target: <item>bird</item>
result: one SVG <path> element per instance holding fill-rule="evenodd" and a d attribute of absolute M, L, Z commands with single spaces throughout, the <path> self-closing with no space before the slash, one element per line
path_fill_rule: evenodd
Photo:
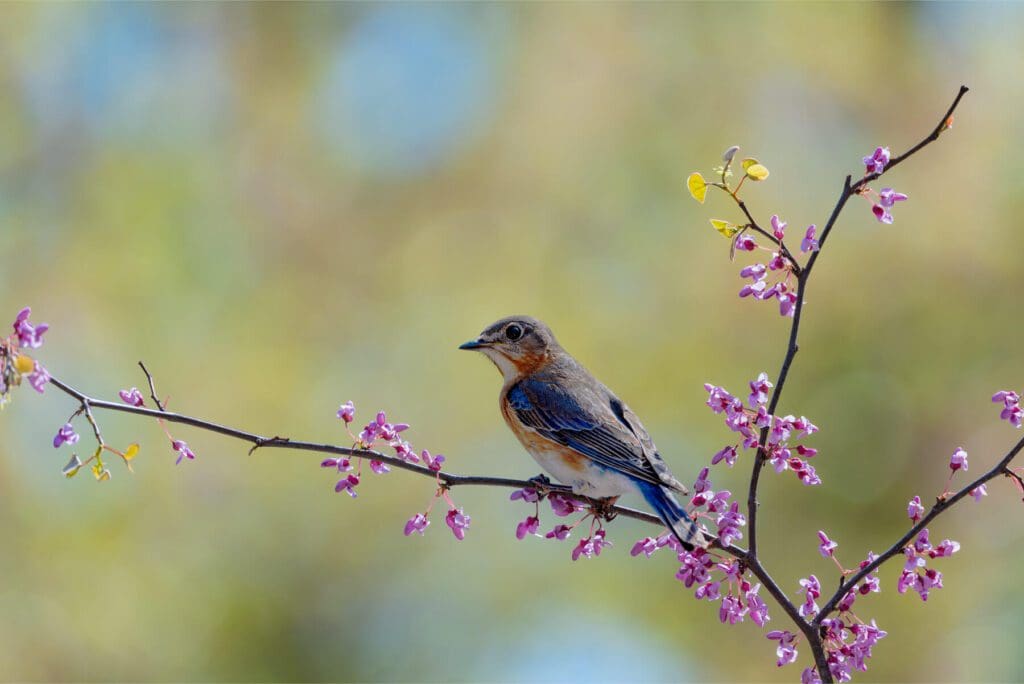
<path fill-rule="evenodd" d="M 685 548 L 706 547 L 709 542 L 676 497 L 689 491 L 672 473 L 636 414 L 562 347 L 546 324 L 531 316 L 519 315 L 500 319 L 483 330 L 478 337 L 459 345 L 459 349 L 480 352 L 494 363 L 504 378 L 498 401 L 504 420 L 529 454 L 549 474 L 577 494 L 614 503 L 622 494 L 639 493 Z"/>

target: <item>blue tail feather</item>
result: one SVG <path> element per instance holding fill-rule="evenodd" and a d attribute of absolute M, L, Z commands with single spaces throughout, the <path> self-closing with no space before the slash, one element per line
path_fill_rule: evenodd
<path fill-rule="evenodd" d="M 695 546 L 706 546 L 706 541 L 695 523 L 672 493 L 667 487 L 646 482 L 642 482 L 638 485 L 644 498 L 684 547 L 691 550 Z"/>

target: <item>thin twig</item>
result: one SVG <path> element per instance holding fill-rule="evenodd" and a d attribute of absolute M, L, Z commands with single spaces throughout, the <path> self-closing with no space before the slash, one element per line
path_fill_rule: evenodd
<path fill-rule="evenodd" d="M 138 364 L 145 375 L 149 386 L 151 399 L 160 411 L 164 412 L 165 408 L 158 397 L 155 388 L 154 380 L 152 375 L 148 370 L 144 363 L 140 360 Z"/>

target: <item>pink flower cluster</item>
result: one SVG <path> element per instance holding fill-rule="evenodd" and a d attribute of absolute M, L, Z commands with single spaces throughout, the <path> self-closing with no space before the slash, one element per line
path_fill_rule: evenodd
<path fill-rule="evenodd" d="M 778 300 L 780 315 L 791 317 L 795 314 L 797 295 L 793 281 L 795 277 L 793 262 L 785 256 L 783 247 L 787 224 L 776 215 L 772 215 L 771 222 L 773 235 L 779 242 L 778 250 L 761 247 L 752 236 L 742 231 L 735 239 L 733 244 L 736 251 L 763 251 L 771 255 L 767 262 L 751 264 L 740 270 L 740 277 L 752 281 L 742 287 L 739 293 L 740 298 L 750 297 L 763 301 Z M 819 250 L 819 244 L 816 234 L 816 225 L 811 225 L 807 229 L 801 243 L 801 251 L 805 253 Z M 769 284 L 769 274 L 773 274 L 774 280 Z"/>
<path fill-rule="evenodd" d="M 695 516 L 708 518 L 715 521 L 718 529 L 717 534 L 721 546 L 729 546 L 735 541 L 743 538 L 740 528 L 746 525 L 746 518 L 739 510 L 739 504 L 734 501 L 730 503 L 731 492 L 728 490 L 712 491 L 709 475 L 709 468 L 705 467 L 699 473 L 693 488 L 695 493 L 690 502 Z"/>
<path fill-rule="evenodd" d="M 927 560 L 951 556 L 960 549 L 959 543 L 946 539 L 936 546 L 932 546 L 929 540 L 929 532 L 926 527 L 919 534 L 914 543 L 904 548 L 905 564 L 897 585 L 897 593 L 904 594 L 909 589 L 916 591 L 923 601 L 927 601 L 931 590 L 942 588 L 942 572 L 926 566 Z"/>
<path fill-rule="evenodd" d="M 1017 392 L 1005 390 L 1002 390 L 993 395 L 992 400 L 995 403 L 1002 403 L 1003 407 L 1000 414 L 1000 418 L 1007 421 L 1016 428 L 1021 428 L 1024 417 L 1024 410 L 1020 406 L 1020 397 Z"/>
<path fill-rule="evenodd" d="M 517 524 L 516 531 L 516 538 L 522 540 L 527 536 L 531 536 L 562 541 L 570 537 L 573 530 L 588 519 L 591 519 L 589 535 L 581 538 L 570 554 L 574 562 L 581 557 L 588 558 L 599 556 L 603 548 L 613 545 L 607 538 L 597 512 L 590 511 L 585 503 L 560 492 L 543 493 L 532 487 L 513 491 L 510 496 L 511 501 L 521 500 L 525 503 L 534 505 L 534 513 Z M 549 531 L 543 534 L 539 533 L 540 523 L 540 514 L 539 501 L 547 499 L 553 513 L 559 517 L 567 517 L 580 512 L 585 513 L 572 524 L 557 524 Z"/>
<path fill-rule="evenodd" d="M 43 343 L 43 335 L 50 328 L 46 323 L 32 324 L 29 319 L 31 312 L 30 306 L 19 311 L 13 324 L 13 333 L 7 337 L 0 339 L 0 408 L 8 401 L 10 390 L 25 378 L 33 389 L 40 393 L 44 393 L 45 385 L 50 381 L 50 376 L 44 367 L 36 360 L 19 350 L 40 348 Z"/>
<path fill-rule="evenodd" d="M 766 373 L 761 373 L 757 379 L 749 383 L 751 392 L 748 398 L 748 406 L 723 388 L 710 384 L 703 385 L 710 396 L 706 403 L 715 414 L 724 414 L 726 424 L 731 430 L 740 434 L 743 438 L 741 443 L 744 449 L 758 448 L 761 430 L 767 429 L 767 438 L 765 446 L 765 457 L 779 473 L 791 469 L 805 485 L 819 485 L 821 481 L 813 467 L 807 460 L 817 454 L 817 450 L 803 445 L 792 445 L 790 441 L 809 436 L 819 429 L 805 417 L 796 418 L 792 415 L 780 417 L 769 414 L 766 407 L 772 386 Z M 712 465 L 724 460 L 730 466 L 735 463 L 738 445 L 726 447 L 713 456 Z"/>
<path fill-rule="evenodd" d="M 662 548 L 669 547 L 675 552 L 681 565 L 675 577 L 688 588 L 694 588 L 694 598 L 719 603 L 718 617 L 722 623 L 733 625 L 744 621 L 747 616 L 757 625 L 763 627 L 770 619 L 767 605 L 759 595 L 761 584 L 753 584 L 745 574 L 745 569 L 739 560 L 719 556 L 713 552 L 702 548 L 696 548 L 692 551 L 685 550 L 669 532 L 659 537 L 645 537 L 634 544 L 630 555 L 637 556 L 641 554 L 649 557 Z M 711 492 L 706 467 L 698 479 L 698 484 L 705 485 L 695 498 L 707 495 L 707 499 L 703 505 L 719 509 L 719 540 L 723 545 L 740 536 L 737 528 L 746 524 L 735 503 L 725 509 L 725 501 L 729 496 L 729 492 L 723 491 L 724 497 L 719 498 Z"/>
<path fill-rule="evenodd" d="M 853 670 L 867 672 L 866 661 L 871 658 L 873 648 L 879 641 L 887 636 L 886 632 L 878 628 L 874 620 L 869 624 L 860 621 L 851 615 L 845 620 L 843 616 L 822 620 L 823 643 L 830 672 L 834 680 L 841 682 L 851 681 Z M 801 682 L 820 682 L 820 678 L 814 668 L 806 668 L 801 677 Z"/>
<path fill-rule="evenodd" d="M 759 596 L 760 584 L 755 585 L 744 575 L 741 563 L 734 559 L 720 559 L 706 549 L 696 548 L 692 552 L 678 547 L 672 539 L 668 544 L 676 550 L 681 566 L 675 577 L 688 588 L 696 587 L 694 593 L 695 599 L 719 602 L 718 616 L 722 623 L 734 625 L 744 621 L 747 616 L 761 628 L 770 620 L 767 605 Z"/>
<path fill-rule="evenodd" d="M 385 411 L 380 411 L 365 425 L 356 437 L 348 427 L 355 419 L 356 408 L 352 401 L 347 401 L 339 407 L 336 413 L 337 418 L 342 421 L 356 448 L 364 450 L 373 450 L 383 443 L 394 450 L 396 458 L 409 464 L 422 464 L 433 473 L 439 473 L 446 458 L 442 455 L 433 455 L 426 449 L 417 454 L 410 443 L 400 436 L 411 427 L 405 423 L 389 423 Z M 456 506 L 447 488 L 438 477 L 436 492 L 426 510 L 415 514 L 405 523 L 403 531 L 406 537 L 416 533 L 423 535 L 430 524 L 429 515 L 434 503 L 443 498 L 449 508 L 444 521 L 457 540 L 463 540 L 472 520 L 461 507 Z M 321 460 L 321 468 L 332 468 L 342 475 L 335 485 L 335 492 L 348 494 L 352 498 L 358 498 L 357 487 L 362 483 L 362 457 L 340 456 Z M 370 458 L 369 467 L 374 474 L 382 475 L 390 472 L 390 468 L 383 460 Z"/>
<path fill-rule="evenodd" d="M 908 199 L 907 195 L 897 192 L 891 188 L 883 188 L 880 192 L 876 193 L 865 185 L 860 193 L 872 202 L 872 212 L 878 221 L 887 224 L 893 223 L 893 217 L 890 211 L 894 206 L 896 202 L 901 202 Z M 863 158 L 866 169 L 866 175 L 879 174 L 883 173 L 890 160 L 890 150 L 886 147 L 877 147 L 872 154 Z"/>

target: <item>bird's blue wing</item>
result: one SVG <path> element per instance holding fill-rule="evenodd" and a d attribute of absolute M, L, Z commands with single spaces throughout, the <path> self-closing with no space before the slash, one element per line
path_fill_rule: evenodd
<path fill-rule="evenodd" d="M 507 396 L 509 406 L 523 424 L 546 438 L 583 454 L 599 465 L 637 479 L 659 485 L 665 483 L 651 463 L 639 438 L 618 419 L 607 398 L 595 393 L 585 392 L 571 394 L 561 385 L 533 379 L 524 379 L 510 389 Z"/>

